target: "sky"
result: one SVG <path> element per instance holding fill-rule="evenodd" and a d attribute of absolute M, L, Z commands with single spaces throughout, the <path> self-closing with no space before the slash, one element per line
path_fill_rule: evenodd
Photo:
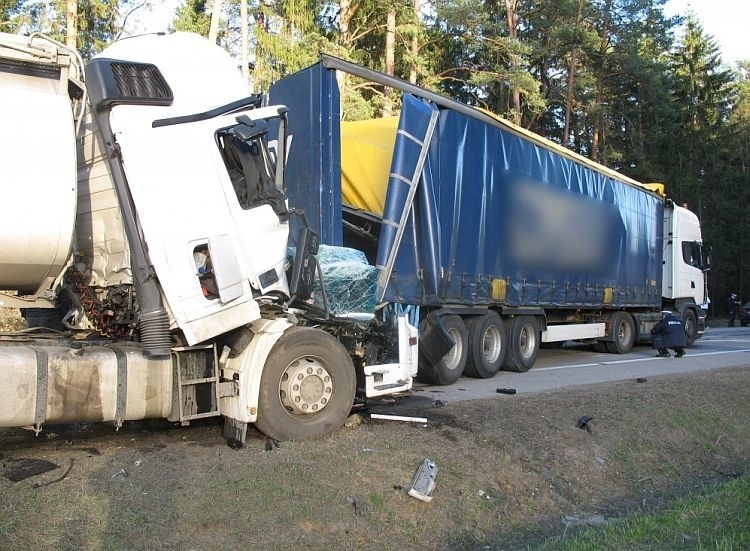
<path fill-rule="evenodd" d="M 712 35 L 721 49 L 723 61 L 728 64 L 744 59 L 750 59 L 750 38 L 748 34 L 750 30 L 750 0 L 668 0 L 664 9 L 665 15 L 687 15 L 690 11 L 694 12 L 701 23 L 706 34 Z"/>
<path fill-rule="evenodd" d="M 698 17 L 706 33 L 713 36 L 720 48 L 724 62 L 728 64 L 744 59 L 750 59 L 750 4 L 750 0 L 667 0 L 664 10 L 666 15 L 685 15 L 692 11 Z M 180 4 L 180 0 L 150 0 L 147 4 L 148 10 L 134 16 L 128 27 L 128 34 L 138 34 L 142 32 L 150 32 L 165 31 L 173 17 L 175 7 Z"/>

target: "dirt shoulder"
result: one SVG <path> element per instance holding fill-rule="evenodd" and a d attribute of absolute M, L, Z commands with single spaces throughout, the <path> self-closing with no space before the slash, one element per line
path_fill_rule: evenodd
<path fill-rule="evenodd" d="M 132 424 L 115 434 L 106 427 L 54 427 L 37 436 L 17 429 L 0 429 L 0 457 L 6 467 L 19 458 L 47 459 L 61 468 L 16 483 L 0 477 L 0 540 L 2 549 L 228 549 L 237 548 L 428 549 L 515 548 L 564 531 L 563 517 L 596 513 L 605 519 L 665 506 L 673 498 L 702 485 L 748 473 L 750 459 L 750 368 L 602 384 L 534 395 L 499 395 L 493 399 L 445 405 L 429 400 L 427 409 L 411 406 L 408 400 L 392 408 L 394 413 L 427 416 L 427 426 L 373 420 L 341 430 L 326 440 L 308 443 L 283 443 L 266 452 L 266 441 L 257 433 L 237 452 L 226 446 L 217 425 L 165 429 L 161 423 Z M 433 502 L 424 503 L 405 495 L 415 470 L 425 457 L 435 460 L 439 469 Z M 582 415 L 591 415 L 590 432 L 575 427 Z"/>

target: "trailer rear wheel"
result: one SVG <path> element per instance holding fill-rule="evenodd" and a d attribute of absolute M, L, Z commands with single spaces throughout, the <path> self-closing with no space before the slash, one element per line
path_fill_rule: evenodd
<path fill-rule="evenodd" d="M 505 355 L 505 332 L 502 319 L 496 312 L 490 312 L 484 315 L 468 318 L 466 322 L 468 337 L 468 357 L 464 373 L 471 377 L 482 378 L 491 378 L 498 372 L 503 363 Z"/>
<path fill-rule="evenodd" d="M 697 338 L 697 327 L 696 316 L 693 310 L 689 309 L 685 309 L 682 315 L 682 320 L 686 335 L 686 340 L 687 346 L 692 346 Z"/>
<path fill-rule="evenodd" d="M 625 354 L 631 351 L 635 340 L 635 324 L 631 315 L 625 312 L 615 312 L 611 318 L 613 341 L 606 341 L 605 345 L 609 353 L 618 354 Z"/>
<path fill-rule="evenodd" d="M 441 324 L 456 344 L 435 364 L 431 364 L 424 355 L 420 354 L 419 374 L 433 384 L 446 385 L 454 383 L 463 373 L 467 360 L 468 344 L 467 329 L 462 319 L 455 315 L 446 315 L 441 317 Z"/>
<path fill-rule="evenodd" d="M 258 410 L 257 428 L 266 435 L 279 441 L 316 439 L 328 435 L 342 426 L 352 407 L 356 389 L 355 371 L 351 358 L 343 345 L 330 335 L 318 329 L 299 327 L 287 330 L 274 346 L 268 357 L 261 377 Z"/>
<path fill-rule="evenodd" d="M 536 317 L 532 316 L 519 316 L 511 319 L 507 332 L 507 351 L 505 360 L 503 365 L 503 369 L 516 372 L 526 372 L 532 367 L 538 354 L 540 342 L 540 326 Z"/>

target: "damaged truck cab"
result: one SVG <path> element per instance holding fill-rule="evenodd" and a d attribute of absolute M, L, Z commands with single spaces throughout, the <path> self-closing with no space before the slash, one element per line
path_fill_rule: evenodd
<path fill-rule="evenodd" d="M 15 163 L 2 169 L 3 193 L 33 208 L 1 223 L 0 290 L 0 306 L 23 308 L 29 321 L 41 312 L 59 314 L 60 331 L 33 330 L 1 337 L 0 358 L 0 426 L 34 426 L 52 422 L 111 421 L 164 417 L 184 423 L 203 417 L 224 415 L 226 436 L 243 442 L 249 423 L 278 440 L 319 438 L 342 425 L 356 398 L 409 390 L 417 367 L 417 330 L 395 313 L 361 314 L 331 294 L 318 259 L 318 236 L 306 227 L 304 212 L 289 208 L 284 184 L 287 149 L 286 107 L 261 105 L 258 97 L 250 96 L 233 61 L 223 50 L 190 33 L 134 37 L 114 44 L 90 61 L 83 72 L 77 55 L 45 37 L 23 38 L 0 34 L 0 88 L 7 99 L 2 108 L 19 114 L 18 124 L 0 130 L 3 149 Z M 45 125 L 45 156 L 52 149 L 59 167 L 42 167 L 28 133 Z M 40 258 L 36 245 L 44 239 L 50 252 Z M 30 241 L 15 247 L 19 235 Z M 332 314 L 330 302 L 340 307 Z"/>

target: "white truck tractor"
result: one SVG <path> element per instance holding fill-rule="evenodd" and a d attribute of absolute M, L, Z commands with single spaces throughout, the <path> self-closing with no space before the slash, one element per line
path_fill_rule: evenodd
<path fill-rule="evenodd" d="M 417 330 L 389 308 L 363 311 L 359 303 L 376 280 L 372 271 L 347 249 L 321 251 L 316 234 L 306 228 L 304 214 L 287 207 L 283 173 L 288 141 L 285 106 L 261 106 L 258 97 L 249 96 L 235 64 L 224 51 L 193 34 L 136 36 L 113 44 L 84 67 L 77 53 L 42 35 L 23 37 L 0 34 L 0 182 L 4 206 L 0 231 L 0 308 L 21 308 L 31 329 L 0 335 L 0 427 L 33 427 L 38 433 L 45 423 L 106 422 L 161 418 L 185 424 L 203 417 L 224 416 L 225 437 L 243 442 L 249 424 L 277 440 L 320 438 L 341 426 L 356 400 L 410 389 L 417 370 Z M 328 271 L 323 256 L 334 259 Z"/>

